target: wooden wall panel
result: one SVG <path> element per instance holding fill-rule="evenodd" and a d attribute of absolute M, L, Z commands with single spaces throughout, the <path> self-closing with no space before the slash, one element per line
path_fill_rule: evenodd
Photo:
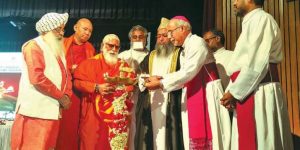
<path fill-rule="evenodd" d="M 285 56 L 284 60 L 286 60 L 280 64 L 286 65 L 285 66 L 286 70 L 286 86 L 285 93 L 288 101 L 287 102 L 288 106 L 289 114 L 291 124 L 292 132 L 294 128 L 294 123 L 293 125 L 294 120 L 293 115 L 293 111 L 292 105 L 293 107 L 293 101 L 290 100 L 292 99 L 291 97 L 292 93 L 291 88 L 291 76 L 290 59 L 289 34 L 289 24 L 288 20 L 289 16 L 288 9 L 288 5 L 287 3 L 283 3 L 284 23 L 282 27 L 284 30 L 282 33 L 282 34 L 284 38 L 284 44 L 283 48 Z"/>
<path fill-rule="evenodd" d="M 296 54 L 295 62 L 292 64 L 296 64 L 295 69 L 295 73 L 297 73 L 297 76 L 296 74 L 295 79 L 297 79 L 297 82 L 295 81 L 297 85 L 298 88 L 296 89 L 299 91 L 293 91 L 296 92 L 298 95 L 299 96 L 294 98 L 297 99 L 297 110 L 294 111 L 297 115 L 294 116 L 298 116 L 297 121 L 295 121 L 296 124 L 295 133 L 297 133 L 297 135 L 300 135 L 300 115 L 300 110 L 299 112 L 300 106 L 300 36 L 300 4 L 299 0 L 298 0 L 294 2 L 295 10 L 294 8 L 295 20 L 295 44 L 296 42 L 295 49 Z"/>
<path fill-rule="evenodd" d="M 296 40 L 296 31 L 295 27 L 296 22 L 295 13 L 295 4 L 294 2 L 290 2 L 289 4 L 288 2 L 289 24 L 289 34 L 290 40 L 289 38 L 290 51 L 290 55 L 291 75 L 291 98 L 292 100 L 297 99 L 299 98 L 298 87 L 298 79 L 299 81 L 297 74 L 298 73 L 297 68 L 297 63 Z M 293 120 L 294 130 L 296 133 L 300 133 L 300 131 L 299 124 L 300 126 L 299 119 L 299 112 L 298 114 L 299 108 L 299 101 L 293 101 L 293 110 L 292 108 L 293 114 Z"/>
<path fill-rule="evenodd" d="M 279 68 L 280 80 L 282 85 L 283 91 L 286 96 L 286 102 L 288 107 L 291 126 L 291 130 L 295 135 L 300 136 L 300 72 L 300 11 L 299 0 L 287 2 L 287 0 L 265 0 L 264 6 L 264 10 L 270 13 L 275 19 L 280 27 L 283 41 L 283 46 L 284 58 L 282 62 L 278 67 Z M 226 38 L 225 48 L 228 49 L 234 50 L 235 44 L 241 31 L 241 24 L 242 20 L 234 15 L 233 6 L 233 0 L 216 0 L 216 14 L 215 18 L 216 28 L 223 30 Z"/>

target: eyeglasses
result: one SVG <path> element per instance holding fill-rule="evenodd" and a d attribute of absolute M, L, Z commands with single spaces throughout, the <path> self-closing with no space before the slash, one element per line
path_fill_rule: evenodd
<path fill-rule="evenodd" d="M 168 30 L 168 35 L 173 36 L 173 32 L 182 27 L 180 26 L 172 30 Z"/>
<path fill-rule="evenodd" d="M 57 28 L 52 31 L 54 31 L 58 33 L 64 32 L 63 33 L 65 32 L 64 28 L 60 27 Z"/>
<path fill-rule="evenodd" d="M 135 40 L 140 39 L 144 39 L 146 37 L 143 35 L 132 35 L 132 37 L 131 38 Z"/>
<path fill-rule="evenodd" d="M 209 38 L 204 38 L 205 41 L 208 42 L 212 39 L 216 38 L 218 36 L 213 36 Z"/>
<path fill-rule="evenodd" d="M 168 37 L 168 34 L 166 33 L 164 34 L 157 34 L 157 36 L 155 37 L 159 38 L 164 37 Z"/>
<path fill-rule="evenodd" d="M 119 47 L 121 46 L 112 44 L 106 43 L 105 43 L 109 48 L 110 50 L 114 48 L 118 50 L 121 48 Z"/>

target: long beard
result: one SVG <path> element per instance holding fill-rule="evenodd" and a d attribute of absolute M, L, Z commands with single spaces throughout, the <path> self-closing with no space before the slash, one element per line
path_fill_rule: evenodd
<path fill-rule="evenodd" d="M 64 51 L 63 40 L 55 36 L 52 32 L 48 32 L 45 36 L 45 40 L 48 45 L 52 51 L 55 55 L 57 57 L 62 57 L 63 59 L 64 55 Z"/>
<path fill-rule="evenodd" d="M 110 65 L 115 65 L 117 63 L 118 59 L 118 53 L 112 52 L 106 51 L 108 50 L 103 50 L 103 55 L 106 63 Z"/>
<path fill-rule="evenodd" d="M 172 52 L 174 48 L 173 44 L 171 42 L 167 44 L 157 44 L 156 43 L 155 48 L 157 51 L 157 55 L 162 57 L 166 57 L 170 55 Z"/>

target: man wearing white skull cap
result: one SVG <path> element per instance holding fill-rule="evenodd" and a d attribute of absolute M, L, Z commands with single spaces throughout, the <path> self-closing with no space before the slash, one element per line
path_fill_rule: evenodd
<path fill-rule="evenodd" d="M 154 90 L 147 90 L 143 85 L 147 80 L 140 79 L 139 83 L 139 87 L 141 91 L 139 95 L 136 107 L 136 124 L 135 147 L 136 150 L 160 150 L 166 149 L 179 150 L 184 149 L 183 144 L 183 140 L 181 124 L 181 95 L 182 91 L 181 89 L 170 92 L 165 92 L 160 89 Z M 162 76 L 168 73 L 174 72 L 180 68 L 179 58 L 181 49 L 178 47 L 174 47 L 170 40 L 168 38 L 167 26 L 170 20 L 163 17 L 157 30 L 155 50 L 151 51 L 149 55 L 148 54 L 140 64 L 141 72 L 149 75 Z M 146 76 L 145 74 L 140 76 Z"/>
<path fill-rule="evenodd" d="M 62 40 L 64 33 L 64 27 L 68 19 L 68 14 L 46 13 L 36 24 L 36 30 L 41 34 L 37 37 L 28 41 L 22 46 L 23 60 L 22 73 L 20 81 L 18 98 L 16 108 L 16 117 L 12 128 L 11 141 L 11 149 L 13 150 L 20 149 L 47 150 L 55 148 L 57 136 L 59 128 L 59 120 L 62 109 L 68 109 L 71 104 L 69 97 L 72 95 L 71 89 L 72 85 L 71 81 L 71 77 L 66 67 L 66 61 L 64 56 L 64 52 Z"/>

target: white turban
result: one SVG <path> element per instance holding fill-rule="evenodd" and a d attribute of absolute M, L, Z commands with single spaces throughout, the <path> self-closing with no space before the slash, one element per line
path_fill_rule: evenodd
<path fill-rule="evenodd" d="M 52 31 L 52 30 L 57 28 L 63 24 L 65 25 L 67 23 L 69 15 L 66 13 L 62 14 L 56 13 L 51 12 L 44 15 L 36 24 L 36 30 L 40 33 Z"/>

